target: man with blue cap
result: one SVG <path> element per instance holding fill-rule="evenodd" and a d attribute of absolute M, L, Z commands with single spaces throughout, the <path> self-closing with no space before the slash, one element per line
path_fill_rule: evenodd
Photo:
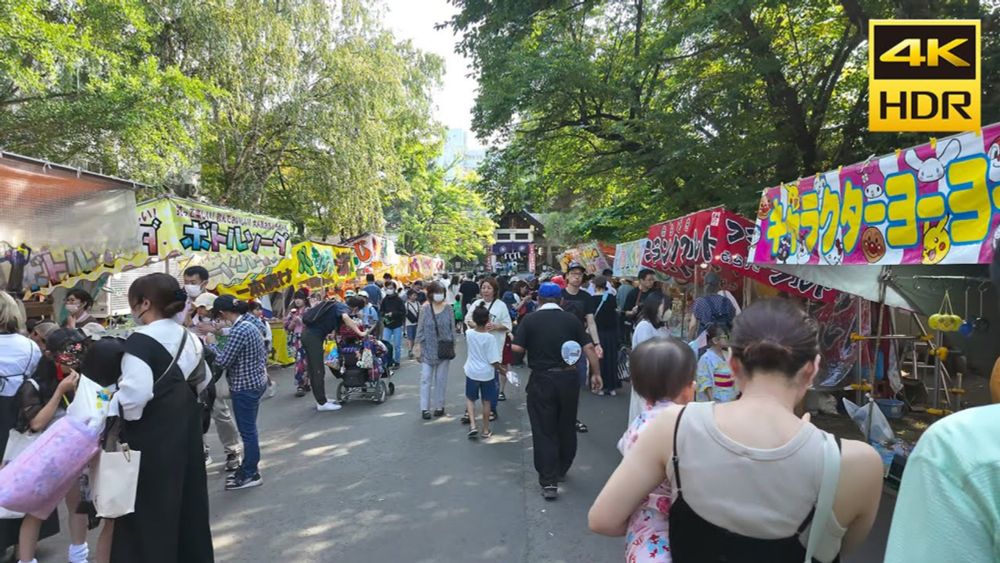
<path fill-rule="evenodd" d="M 511 348 L 518 358 L 527 352 L 530 377 L 526 386 L 527 406 L 532 432 L 535 468 L 538 473 L 543 497 L 547 500 L 555 500 L 558 496 L 558 483 L 564 480 L 575 456 L 577 444 L 576 419 L 580 389 L 576 365 L 584 354 L 593 353 L 593 344 L 587 334 L 583 324 L 574 314 L 563 310 L 559 305 L 562 289 L 554 283 L 546 282 L 541 285 L 538 292 L 539 308 L 521 320 Z M 602 388 L 601 375 L 593 374 L 590 382 L 593 389 Z"/>

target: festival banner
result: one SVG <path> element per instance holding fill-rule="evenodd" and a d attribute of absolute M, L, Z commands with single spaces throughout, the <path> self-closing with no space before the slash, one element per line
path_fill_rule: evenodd
<path fill-rule="evenodd" d="M 748 263 L 746 257 L 754 231 L 754 225 L 751 221 L 721 207 L 696 212 L 651 226 L 649 230 L 648 242 L 642 257 L 642 266 L 661 272 L 685 283 L 694 280 L 696 270 L 702 266 L 715 266 L 728 289 L 735 291 L 740 289 L 739 279 L 749 277 L 781 291 L 816 301 L 829 301 L 835 298 L 838 292 L 788 274 Z"/>
<path fill-rule="evenodd" d="M 161 259 L 182 257 L 187 261 L 183 266 L 200 265 L 209 270 L 210 287 L 238 284 L 252 276 L 267 272 L 286 256 L 292 247 L 289 241 L 291 226 L 289 222 L 264 216 L 171 197 L 162 197 L 139 204 L 139 238 L 147 258 L 157 257 Z"/>
<path fill-rule="evenodd" d="M 1000 240 L 1000 124 L 994 124 L 976 132 L 960 134 L 830 171 L 789 184 L 763 190 L 749 258 L 755 264 L 814 264 L 827 265 L 854 264 L 894 265 L 901 264 L 963 264 L 990 263 L 995 242 Z"/>
<path fill-rule="evenodd" d="M 614 277 L 620 277 L 633 278 L 637 276 L 639 271 L 642 267 L 642 259 L 648 239 L 644 238 L 639 240 L 616 244 L 613 272 Z"/>
<path fill-rule="evenodd" d="M 583 265 L 588 273 L 593 274 L 599 274 L 606 269 L 611 269 L 612 267 L 598 243 L 594 242 L 581 245 L 577 247 L 568 249 L 559 256 L 559 260 L 562 272 L 565 272 L 571 262 L 578 262 Z"/>
<path fill-rule="evenodd" d="M 253 276 L 237 284 L 217 287 L 219 294 L 228 294 L 244 300 L 256 299 L 274 292 L 282 291 L 289 287 L 308 287 L 312 289 L 322 288 L 355 277 L 355 255 L 352 247 L 330 245 L 308 241 L 293 245 L 288 256 L 282 259 L 266 273 Z"/>
<path fill-rule="evenodd" d="M 530 269 L 533 255 L 534 244 L 526 242 L 503 242 L 494 244 L 491 248 L 491 254 L 497 258 L 497 267 L 501 270 L 507 270 L 506 266 L 513 260 L 517 265 L 516 271 L 525 271 Z"/>

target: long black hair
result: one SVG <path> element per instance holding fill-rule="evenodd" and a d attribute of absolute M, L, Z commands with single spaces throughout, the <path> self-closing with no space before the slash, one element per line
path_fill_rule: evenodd
<path fill-rule="evenodd" d="M 672 297 L 659 292 L 652 292 L 647 295 L 643 301 L 639 313 L 639 320 L 646 320 L 651 323 L 654 327 L 659 328 L 663 325 L 660 315 L 660 306 L 663 305 L 665 309 L 671 309 L 673 302 Z"/>

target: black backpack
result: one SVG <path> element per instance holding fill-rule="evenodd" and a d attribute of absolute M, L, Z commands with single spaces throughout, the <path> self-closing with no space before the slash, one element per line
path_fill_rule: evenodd
<path fill-rule="evenodd" d="M 333 301 L 324 301 L 317 305 L 308 309 L 303 315 L 302 320 L 306 326 L 311 326 L 315 324 L 328 312 L 336 307 L 336 303 Z"/>

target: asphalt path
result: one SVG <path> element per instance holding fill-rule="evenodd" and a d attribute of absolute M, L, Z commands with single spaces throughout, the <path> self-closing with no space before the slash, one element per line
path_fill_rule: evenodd
<path fill-rule="evenodd" d="M 459 418 L 464 407 L 463 342 L 458 342 L 458 360 L 450 363 L 445 417 L 423 422 L 419 413 L 419 366 L 408 360 L 395 376 L 396 393 L 381 405 L 362 401 L 350 402 L 337 412 L 317 412 L 312 397 L 294 398 L 291 369 L 272 369 L 272 376 L 280 383 L 277 396 L 263 402 L 259 418 L 262 452 L 261 471 L 264 484 L 256 489 L 225 492 L 221 448 L 213 428 L 207 436 L 215 461 L 208 469 L 212 528 L 217 562 L 407 562 L 424 563 L 467 562 L 611 562 L 623 560 L 623 539 L 598 536 L 587 530 L 586 517 L 589 506 L 619 461 L 615 445 L 624 428 L 629 396 L 602 397 L 581 393 L 580 417 L 589 427 L 589 433 L 579 435 L 578 455 L 556 502 L 542 500 L 533 467 L 530 431 L 522 389 L 508 388 L 508 401 L 500 403 L 500 416 L 490 440 L 470 441 Z M 885 508 L 868 543 L 845 563 L 874 563 L 881 560 L 892 504 Z M 65 532 L 40 544 L 38 557 L 41 562 L 63 560 L 67 542 Z M 333 396 L 337 381 L 328 376 L 328 392 Z M 527 368 L 516 368 L 523 382 L 527 379 Z M 96 531 L 90 534 L 92 553 L 96 542 Z"/>

